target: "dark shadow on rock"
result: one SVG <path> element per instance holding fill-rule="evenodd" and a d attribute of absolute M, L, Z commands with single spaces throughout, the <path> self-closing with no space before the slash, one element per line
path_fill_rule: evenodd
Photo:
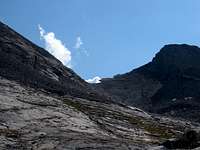
<path fill-rule="evenodd" d="M 174 140 L 169 140 L 163 143 L 162 145 L 167 148 L 170 149 L 193 149 L 199 147 L 200 147 L 200 136 L 198 132 L 193 130 L 191 130 L 187 131 L 187 132 L 183 134 L 183 136 L 178 139 Z"/>

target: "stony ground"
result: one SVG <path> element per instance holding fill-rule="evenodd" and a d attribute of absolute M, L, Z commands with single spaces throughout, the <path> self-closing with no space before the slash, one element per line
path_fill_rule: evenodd
<path fill-rule="evenodd" d="M 185 129 L 193 128 L 198 129 L 198 124 L 194 125 L 189 122 L 171 119 L 157 116 L 153 116 L 137 108 L 113 104 L 108 104 L 71 97 L 59 97 L 44 91 L 39 91 L 34 89 L 22 87 L 18 83 L 1 78 L 0 79 L 0 150 L 8 150 L 49 150 L 53 149 L 60 150 L 77 150 L 100 149 L 104 150 L 115 149 L 129 150 L 136 149 L 163 149 L 163 147 L 158 145 L 168 139 L 175 138 L 183 133 Z"/>

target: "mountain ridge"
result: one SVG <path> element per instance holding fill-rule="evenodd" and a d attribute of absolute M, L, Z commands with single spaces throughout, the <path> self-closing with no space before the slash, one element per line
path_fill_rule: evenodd
<path fill-rule="evenodd" d="M 120 100 L 126 100 L 126 98 L 115 97 L 106 91 L 96 87 L 92 84 L 88 84 L 70 69 L 66 67 L 59 61 L 45 50 L 39 47 L 22 36 L 7 26 L 0 23 L 0 149 L 5 150 L 56 150 L 78 150 L 82 149 L 93 150 L 114 150 L 112 149 L 121 150 L 144 150 L 153 149 L 160 150 L 182 148 L 188 148 L 193 149 L 200 146 L 200 123 L 183 119 L 179 119 L 146 112 L 136 107 L 126 105 L 120 102 Z M 131 72 L 124 80 L 116 80 L 123 86 L 125 81 L 126 90 L 130 93 L 133 87 L 135 92 L 132 96 L 139 99 L 141 93 L 143 97 L 143 106 L 145 101 L 147 106 L 151 104 L 146 98 L 150 95 L 154 95 L 164 85 L 160 81 L 150 78 L 138 72 L 133 77 Z M 138 86 L 136 90 L 135 85 L 130 89 L 129 86 L 133 80 Z M 123 88 L 118 90 L 119 94 L 127 95 Z M 111 89 L 118 86 L 114 84 Z M 132 79 L 128 80 L 131 74 Z"/>
<path fill-rule="evenodd" d="M 23 84 L 31 86 L 31 87 L 40 88 L 55 94 L 62 95 L 70 95 L 78 97 L 86 97 L 92 100 L 101 100 L 106 99 L 106 96 L 102 96 L 92 89 L 88 83 L 79 76 L 71 69 L 65 66 L 57 59 L 48 52 L 42 48 L 36 45 L 13 30 L 6 25 L 0 22 L 0 35 L 1 33 L 0 42 L 0 75 L 9 79 L 13 80 L 18 81 Z"/>
<path fill-rule="evenodd" d="M 174 116 L 181 117 L 185 118 L 185 114 L 187 119 L 195 119 L 199 114 L 198 108 L 200 108 L 199 102 L 200 92 L 200 77 L 200 48 L 196 46 L 193 46 L 185 44 L 171 44 L 163 47 L 155 56 L 152 61 L 127 73 L 120 75 L 115 76 L 112 78 L 104 80 L 103 78 L 100 84 L 94 85 L 99 89 L 104 91 L 113 96 L 113 99 L 121 100 L 125 103 L 131 105 L 136 106 L 151 112 L 168 114 L 185 109 L 189 110 L 186 114 L 178 112 L 174 114 Z M 191 108 L 195 108 L 194 115 Z M 190 99 L 191 102 L 185 100 L 183 99 Z M 177 102 L 173 101 L 177 98 Z M 177 106 L 178 110 L 175 108 Z M 199 121 L 198 119 L 195 121 Z"/>

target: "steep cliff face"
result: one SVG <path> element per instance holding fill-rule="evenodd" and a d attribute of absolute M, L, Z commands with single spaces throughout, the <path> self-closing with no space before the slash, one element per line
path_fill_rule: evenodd
<path fill-rule="evenodd" d="M 184 117 L 198 121 L 197 117 L 200 113 L 200 103 L 199 99 L 200 95 L 200 48 L 184 44 L 180 45 L 176 44 L 164 46 L 156 55 L 151 62 L 128 73 L 122 75 L 118 75 L 111 79 L 102 80 L 102 84 L 95 85 L 103 89 L 116 99 L 121 100 L 127 104 L 134 105 L 152 112 L 169 114 L 175 116 Z"/>
<path fill-rule="evenodd" d="M 20 82 L 22 84 L 37 88 L 43 89 L 52 93 L 60 95 L 70 95 L 78 97 L 83 97 L 88 98 L 94 100 L 98 100 L 105 99 L 105 97 L 103 98 L 91 89 L 88 84 L 70 69 L 66 67 L 58 60 L 53 56 L 49 54 L 46 50 L 37 46 L 7 26 L 2 23 L 0 23 L 0 66 L 0 76 L 13 80 Z"/>

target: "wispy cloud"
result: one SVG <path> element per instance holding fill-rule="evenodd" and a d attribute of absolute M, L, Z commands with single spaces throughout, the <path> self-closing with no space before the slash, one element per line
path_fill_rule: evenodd
<path fill-rule="evenodd" d="M 91 79 L 86 80 L 86 82 L 91 83 L 101 83 L 100 79 L 101 80 L 102 79 L 98 76 L 95 77 Z"/>
<path fill-rule="evenodd" d="M 83 53 L 87 56 L 90 56 L 89 52 L 87 50 L 83 49 Z"/>
<path fill-rule="evenodd" d="M 62 41 L 56 38 L 54 33 L 52 32 L 48 32 L 46 33 L 44 29 L 39 25 L 38 26 L 40 33 L 40 35 L 41 39 L 45 41 L 45 49 L 51 53 L 53 55 L 65 65 L 66 65 L 66 66 L 71 68 L 71 60 L 72 58 L 70 50 L 62 43 Z"/>
<path fill-rule="evenodd" d="M 80 36 L 79 35 L 76 39 L 76 42 L 74 48 L 78 50 L 77 52 L 80 54 L 85 54 L 83 55 L 89 56 L 89 52 L 83 47 L 81 47 L 83 44 L 83 42 Z"/>
<path fill-rule="evenodd" d="M 75 48 L 78 49 L 82 46 L 80 45 L 83 45 L 83 43 L 80 36 L 78 37 L 77 37 L 76 41 Z"/>

